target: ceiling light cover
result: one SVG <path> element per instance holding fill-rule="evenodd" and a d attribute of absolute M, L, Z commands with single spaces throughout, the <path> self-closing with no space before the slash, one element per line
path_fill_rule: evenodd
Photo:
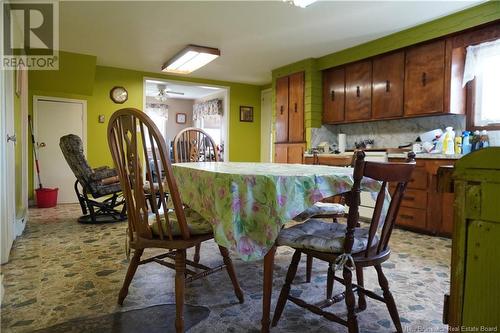
<path fill-rule="evenodd" d="M 162 71 L 167 72 L 179 74 L 188 74 L 204 66 L 220 56 L 220 50 L 215 48 L 193 45 L 189 45 L 182 50 L 173 57 L 162 66 Z"/>
<path fill-rule="evenodd" d="M 283 1 L 299 7 L 304 8 L 305 8 L 310 5 L 319 0 L 283 0 Z"/>

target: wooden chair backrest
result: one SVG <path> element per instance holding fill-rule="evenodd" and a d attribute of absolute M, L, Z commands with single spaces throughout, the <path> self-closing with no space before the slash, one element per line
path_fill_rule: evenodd
<path fill-rule="evenodd" d="M 125 108 L 117 111 L 111 116 L 108 126 L 108 142 L 112 157 L 117 170 L 126 204 L 128 217 L 130 239 L 134 241 L 134 233 L 143 238 L 153 238 L 149 222 L 149 218 L 152 214 L 158 225 L 160 239 L 173 239 L 171 223 L 176 223 L 169 220 L 167 205 L 169 195 L 174 208 L 182 238 L 189 239 L 190 235 L 177 185 L 173 175 L 165 140 L 152 120 L 140 110 L 132 108 Z M 145 185 L 141 161 L 141 156 L 143 161 L 150 161 L 154 163 L 145 163 L 145 177 L 153 192 L 153 172 L 158 175 L 162 175 L 160 167 L 163 171 L 163 181 L 157 181 L 157 194 L 160 203 L 158 206 L 157 200 L 151 200 L 148 207 L 144 186 Z M 160 222 L 162 218 L 167 221 L 165 230 Z"/>
<path fill-rule="evenodd" d="M 215 142 L 205 131 L 199 128 L 190 127 L 180 131 L 175 137 L 173 142 L 174 160 L 176 163 L 189 162 L 200 162 L 219 161 L 219 158 Z"/>
<path fill-rule="evenodd" d="M 367 246 L 365 250 L 365 256 L 368 257 L 370 253 L 373 254 L 371 250 L 374 239 L 381 223 L 383 223 L 379 236 L 376 252 L 377 255 L 386 250 L 389 242 L 403 196 L 416 164 L 414 159 L 415 155 L 411 152 L 408 156 L 407 163 L 395 163 L 369 162 L 364 160 L 365 155 L 363 151 L 357 151 L 353 174 L 354 176 L 354 183 L 349 196 L 349 210 L 347 223 L 346 238 L 344 245 L 344 252 L 351 253 L 354 240 L 354 230 L 357 225 L 359 217 L 360 192 L 362 177 L 367 177 L 381 182 L 381 187 L 377 197 L 373 215 L 370 225 L 369 230 Z M 382 215 L 385 198 L 388 192 L 388 183 L 395 183 L 395 188 L 385 218 Z"/>

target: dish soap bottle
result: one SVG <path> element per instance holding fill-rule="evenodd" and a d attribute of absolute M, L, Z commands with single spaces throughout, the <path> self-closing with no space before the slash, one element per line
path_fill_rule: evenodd
<path fill-rule="evenodd" d="M 462 136 L 462 154 L 467 154 L 471 152 L 470 136 L 470 132 L 468 131 L 463 131 Z"/>
<path fill-rule="evenodd" d="M 451 155 L 455 154 L 454 143 L 455 134 L 452 127 L 446 127 L 446 131 L 444 135 L 443 148 L 443 153 L 447 155 Z"/>

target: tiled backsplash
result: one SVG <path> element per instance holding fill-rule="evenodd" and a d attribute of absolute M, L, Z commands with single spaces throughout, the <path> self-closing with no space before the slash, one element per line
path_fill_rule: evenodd
<path fill-rule="evenodd" d="M 320 128 L 312 129 L 312 147 L 316 146 L 321 142 L 327 141 L 331 144 L 338 144 L 338 133 L 345 133 L 347 136 L 347 149 L 354 149 L 354 143 L 367 139 L 374 139 L 374 147 L 397 147 L 404 144 L 413 143 L 420 134 L 435 129 L 440 128 L 444 131 L 445 127 L 452 126 L 457 133 L 461 133 L 465 127 L 465 116 L 459 115 L 444 115 L 440 116 L 435 116 L 406 119 L 367 122 L 359 123 L 335 125 L 324 125 Z M 490 136 L 490 145 L 500 146 L 500 131 L 491 131 Z"/>

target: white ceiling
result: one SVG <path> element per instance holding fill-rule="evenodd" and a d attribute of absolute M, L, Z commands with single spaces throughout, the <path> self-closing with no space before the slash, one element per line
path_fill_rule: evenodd
<path fill-rule="evenodd" d="M 483 1 L 394 1 L 390 2 L 374 1 L 321 1 L 303 9 L 279 1 L 204 1 L 200 2 L 190 1 L 113 1 L 109 2 L 93 1 L 65 1 L 60 3 L 60 44 L 62 50 L 95 55 L 99 65 L 127 68 L 160 73 L 161 65 L 189 43 L 219 48 L 222 54 L 219 58 L 188 76 L 257 84 L 265 84 L 271 81 L 271 70 L 305 58 L 318 57 L 396 32 L 452 13 L 472 6 Z"/>
<path fill-rule="evenodd" d="M 171 98 L 180 99 L 200 99 L 205 97 L 222 91 L 222 89 L 214 87 L 193 85 L 185 85 L 166 81 L 146 80 L 146 96 L 150 96 L 155 97 L 158 95 L 159 89 L 167 88 L 167 91 L 170 91 L 183 93 L 183 95 L 177 94 L 167 94 L 167 97 Z"/>

